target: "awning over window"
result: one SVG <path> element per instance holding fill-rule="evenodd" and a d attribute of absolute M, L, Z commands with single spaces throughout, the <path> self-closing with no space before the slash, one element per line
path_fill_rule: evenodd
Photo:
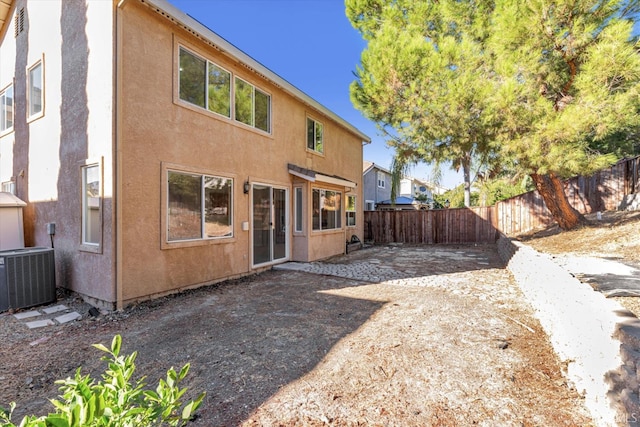
<path fill-rule="evenodd" d="M 330 184 L 353 188 L 357 187 L 357 184 L 353 182 L 338 176 L 332 175 L 328 175 L 324 174 L 308 169 L 303 168 L 292 164 L 288 164 L 289 173 L 293 175 L 304 179 L 311 182 L 322 182 Z"/>

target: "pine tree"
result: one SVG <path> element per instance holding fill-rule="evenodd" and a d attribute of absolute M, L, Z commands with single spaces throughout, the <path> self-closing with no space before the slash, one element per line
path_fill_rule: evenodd
<path fill-rule="evenodd" d="M 631 36 L 633 18 L 640 8 L 637 1 L 533 0 L 458 1 L 398 0 L 346 0 L 347 16 L 368 42 L 351 88 L 353 104 L 390 136 L 399 164 L 418 161 L 437 162 L 450 161 L 464 169 L 466 187 L 470 186 L 468 174 L 472 157 L 513 164 L 519 173 L 530 175 L 561 229 L 570 229 L 582 222 L 584 218 L 570 206 L 564 193 L 562 179 L 577 174 L 587 174 L 610 164 L 628 147 L 629 135 L 636 135 L 640 126 L 639 105 L 640 57 Z"/>

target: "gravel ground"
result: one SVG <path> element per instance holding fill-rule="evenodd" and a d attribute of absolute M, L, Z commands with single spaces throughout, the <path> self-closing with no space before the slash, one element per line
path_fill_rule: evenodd
<path fill-rule="evenodd" d="M 83 319 L 67 324 L 31 330 L 11 315 L 0 315 L 0 404 L 17 401 L 16 421 L 27 413 L 43 414 L 52 408 L 46 400 L 58 394 L 53 380 L 70 376 L 78 366 L 97 377 L 103 368 L 99 352 L 91 347 L 92 342 L 108 344 L 115 333 L 123 335 L 123 352 L 138 351 L 138 373 L 146 375 L 151 386 L 171 367 L 190 362 L 192 367 L 185 383 L 191 397 L 204 390 L 208 394 L 193 425 L 212 426 L 352 426 L 365 425 L 406 426 L 415 425 L 448 426 L 474 425 L 497 426 L 592 426 L 582 398 L 565 380 L 562 365 L 553 352 L 548 339 L 509 273 L 504 269 L 494 245 L 472 247 L 372 247 L 316 265 L 336 270 L 329 275 L 298 271 L 273 271 L 145 303 L 121 312 L 90 317 L 89 306 L 69 295 L 59 301 L 83 314 Z M 349 279 L 334 275 L 350 266 L 361 268 L 360 276 Z M 370 281 L 372 272 L 380 276 L 379 281 Z"/>

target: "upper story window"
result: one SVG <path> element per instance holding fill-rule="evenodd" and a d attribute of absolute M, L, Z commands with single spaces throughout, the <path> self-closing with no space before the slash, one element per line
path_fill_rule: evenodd
<path fill-rule="evenodd" d="M 311 150 L 315 151 L 319 153 L 323 153 L 323 124 L 314 120 L 310 118 L 307 118 L 307 148 Z"/>
<path fill-rule="evenodd" d="M 253 85 L 237 77 L 234 80 L 234 86 L 235 95 L 232 97 L 232 74 L 221 67 L 181 47 L 179 51 L 179 99 L 229 118 L 233 116 L 235 120 L 266 132 L 271 133 L 271 96 Z"/>
<path fill-rule="evenodd" d="M 180 73 L 179 77 L 180 85 L 180 99 L 226 117 L 230 117 L 231 111 L 231 74 L 220 67 L 180 47 Z"/>
<path fill-rule="evenodd" d="M 386 186 L 386 178 L 384 173 L 379 171 L 378 173 L 377 171 L 377 184 L 379 188 L 385 188 Z"/>
<path fill-rule="evenodd" d="M 10 85 L 0 92 L 0 133 L 7 131 L 13 128 L 14 115 L 13 113 L 14 109 L 13 94 L 13 85 Z"/>
<path fill-rule="evenodd" d="M 168 171 L 168 203 L 167 210 L 168 220 L 167 241 L 177 241 L 233 237 L 232 191 L 233 180 L 228 178 L 172 171 Z"/>
<path fill-rule="evenodd" d="M 270 133 L 270 96 L 264 92 L 261 91 L 251 84 L 237 77 L 235 79 L 235 120 L 264 131 Z"/>
<path fill-rule="evenodd" d="M 42 61 L 40 61 L 32 67 L 28 69 L 28 118 L 32 118 L 39 115 L 42 115 L 43 111 L 43 70 Z"/>

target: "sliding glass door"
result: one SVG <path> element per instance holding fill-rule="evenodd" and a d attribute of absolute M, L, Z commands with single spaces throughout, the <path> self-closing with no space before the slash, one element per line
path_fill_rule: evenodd
<path fill-rule="evenodd" d="M 287 228 L 288 218 L 288 197 L 287 190 L 260 184 L 252 184 L 252 227 L 253 265 L 258 265 L 268 263 L 286 258 L 288 253 L 288 232 Z"/>

